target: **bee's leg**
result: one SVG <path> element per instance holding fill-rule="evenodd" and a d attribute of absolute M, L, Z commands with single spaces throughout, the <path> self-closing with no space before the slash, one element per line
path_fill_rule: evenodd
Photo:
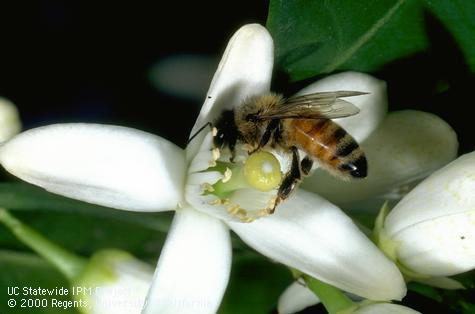
<path fill-rule="evenodd" d="M 262 137 L 261 138 L 257 148 L 256 148 L 252 151 L 249 153 L 251 154 L 263 147 L 266 146 L 269 141 L 273 135 L 274 131 L 279 128 L 280 122 L 278 119 L 274 119 L 269 123 Z"/>
<path fill-rule="evenodd" d="M 231 156 L 230 155 L 229 161 L 232 163 L 234 163 L 234 160 L 236 156 L 235 145 L 237 144 L 234 142 L 229 144 L 229 148 Z"/>
<path fill-rule="evenodd" d="M 312 168 L 314 161 L 310 157 L 306 156 L 307 157 L 304 157 L 300 164 L 301 170 L 304 176 L 308 175 Z"/>
<path fill-rule="evenodd" d="M 287 199 L 297 186 L 301 178 L 300 161 L 298 150 L 295 146 L 291 147 L 292 155 L 292 161 L 290 170 L 286 174 L 280 186 L 277 194 L 277 198 L 274 206 L 270 213 L 274 212 L 277 205 L 284 200 Z"/>

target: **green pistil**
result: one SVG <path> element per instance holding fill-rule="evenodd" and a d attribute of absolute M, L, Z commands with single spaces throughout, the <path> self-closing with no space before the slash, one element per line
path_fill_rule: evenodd
<path fill-rule="evenodd" d="M 86 259 L 78 256 L 53 243 L 36 231 L 25 225 L 8 212 L 6 209 L 0 208 L 0 222 L 4 224 L 16 237 L 19 240 L 52 264 L 71 281 L 78 277 L 83 271 L 86 264 Z"/>
<path fill-rule="evenodd" d="M 244 174 L 243 167 L 241 166 L 236 166 L 232 168 L 227 168 L 224 174 L 224 178 L 213 185 L 214 192 L 211 192 L 221 198 L 225 198 L 229 196 L 233 192 L 236 190 L 250 187 L 248 184 Z"/>
<path fill-rule="evenodd" d="M 247 188 L 251 188 L 266 192 L 276 188 L 281 183 L 282 175 L 279 162 L 271 153 L 261 151 L 250 155 L 246 162 L 242 165 L 218 162 L 216 166 L 210 169 L 223 173 L 224 178 L 213 185 L 209 192 L 221 198 L 226 198 L 233 192 L 239 189 Z"/>

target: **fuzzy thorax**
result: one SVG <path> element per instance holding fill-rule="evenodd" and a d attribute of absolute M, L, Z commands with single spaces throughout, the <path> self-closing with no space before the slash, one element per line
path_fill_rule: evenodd
<path fill-rule="evenodd" d="M 247 143 L 254 148 L 258 145 L 264 131 L 269 123 L 270 120 L 260 120 L 259 116 L 266 116 L 274 108 L 282 103 L 283 99 L 282 95 L 273 93 L 268 93 L 270 94 L 250 97 L 244 101 L 242 105 L 235 109 L 235 123 L 243 142 Z"/>

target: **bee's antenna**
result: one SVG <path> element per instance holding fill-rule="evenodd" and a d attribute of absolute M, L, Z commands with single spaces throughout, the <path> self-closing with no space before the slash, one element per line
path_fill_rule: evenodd
<path fill-rule="evenodd" d="M 190 137 L 187 143 L 187 145 L 202 131 L 208 126 L 212 126 L 212 123 L 210 122 L 208 122 L 204 125 Z"/>

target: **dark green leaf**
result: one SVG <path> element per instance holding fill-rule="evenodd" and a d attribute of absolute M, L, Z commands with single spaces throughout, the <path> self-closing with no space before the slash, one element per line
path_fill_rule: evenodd
<path fill-rule="evenodd" d="M 369 72 L 379 68 L 385 64 L 396 59 L 413 54 L 427 47 L 427 42 L 421 5 L 418 1 L 393 0 L 375 1 L 350 1 L 344 0 L 322 1 L 294 0 L 296 1 L 272 0 L 269 11 L 267 26 L 275 39 L 277 64 L 287 73 L 293 81 L 304 79 L 319 74 L 332 72 L 336 70 L 349 69 Z"/>
<path fill-rule="evenodd" d="M 430 11 L 448 30 L 452 35 L 460 48 L 465 58 L 465 62 L 473 73 L 475 70 L 475 43 L 474 39 L 475 33 L 475 1 L 465 0 L 453 0 L 449 1 L 439 0 L 425 0 L 426 6 Z"/>
<path fill-rule="evenodd" d="M 81 255 L 88 256 L 101 248 L 116 248 L 126 250 L 138 257 L 150 260 L 154 262 L 158 256 L 166 235 L 166 231 L 171 220 L 171 215 L 166 213 L 143 213 L 127 212 L 94 205 L 69 199 L 48 193 L 41 189 L 23 183 L 0 183 L 0 206 L 10 209 L 17 217 L 52 241 Z M 29 250 L 19 243 L 10 233 L 7 229 L 0 225 L 0 247 L 18 250 Z"/>
<path fill-rule="evenodd" d="M 0 251 L 0 267 L 1 271 L 0 282 L 0 313 L 6 313 L 13 314 L 17 313 L 42 314 L 78 314 L 74 309 L 53 308 L 50 299 L 55 298 L 59 300 L 69 300 L 68 296 L 30 296 L 26 297 L 21 295 L 17 296 L 7 294 L 8 287 L 18 287 L 21 289 L 25 287 L 39 288 L 37 287 L 52 289 L 56 287 L 60 287 L 69 288 L 69 284 L 64 277 L 52 267 L 40 258 L 33 254 L 19 253 L 4 251 Z M 22 298 L 39 299 L 44 298 L 48 299 L 49 305 L 44 308 L 21 308 Z M 8 299 L 14 299 L 17 305 L 12 308 L 7 306 Z"/>
<path fill-rule="evenodd" d="M 68 213 L 79 213 L 96 217 L 109 218 L 115 220 L 120 220 L 150 229 L 163 232 L 167 232 L 170 221 L 170 216 L 154 213 L 144 213 L 130 212 L 104 207 L 70 199 L 46 192 L 45 190 L 23 183 L 0 183 L 0 206 L 12 210 L 35 210 Z"/>
<path fill-rule="evenodd" d="M 283 291 L 292 281 L 292 277 L 289 270 L 285 267 L 281 265 L 272 263 L 266 259 L 253 253 L 248 253 L 233 257 L 232 273 L 229 285 L 219 311 L 220 314 L 239 314 L 243 313 L 250 314 L 256 314 L 271 313 L 276 306 L 278 298 Z"/>
<path fill-rule="evenodd" d="M 158 256 L 165 238 L 166 234 L 142 227 L 135 224 L 109 218 L 89 216 L 82 214 L 57 212 L 17 211 L 15 216 L 34 229 L 52 241 L 72 251 L 84 256 L 89 256 L 99 249 L 108 248 L 117 248 L 127 251 L 140 258 L 155 261 Z M 30 251 L 11 235 L 9 231 L 0 224 L 0 247 L 15 250 L 21 250 Z"/>
<path fill-rule="evenodd" d="M 460 307 L 462 308 L 463 312 L 463 314 L 471 314 L 475 313 L 475 304 L 465 301 L 460 301 Z"/>
<path fill-rule="evenodd" d="M 451 277 L 461 283 L 465 288 L 470 289 L 474 289 L 475 287 L 475 270 L 472 270 L 467 272 L 453 276 Z"/>
<path fill-rule="evenodd" d="M 410 282 L 408 285 L 408 289 L 435 301 L 440 302 L 443 300 L 443 299 L 438 289 L 420 283 L 414 282 Z"/>

